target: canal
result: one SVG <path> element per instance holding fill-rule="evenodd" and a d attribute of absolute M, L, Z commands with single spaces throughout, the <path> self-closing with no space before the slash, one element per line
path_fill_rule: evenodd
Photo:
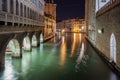
<path fill-rule="evenodd" d="M 22 59 L 12 59 L 8 56 L 6 56 L 5 65 L 5 69 L 1 72 L 0 73 L 0 80 L 120 80 L 120 79 L 115 73 L 111 71 L 108 67 L 101 59 L 93 49 L 89 43 L 85 40 L 85 36 L 84 34 L 74 33 L 65 33 L 63 34 L 57 34 L 59 35 L 55 37 L 48 41 L 49 42 L 43 43 L 40 46 L 40 47 L 32 49 L 32 52 L 24 52 L 23 50 L 23 55 Z"/>

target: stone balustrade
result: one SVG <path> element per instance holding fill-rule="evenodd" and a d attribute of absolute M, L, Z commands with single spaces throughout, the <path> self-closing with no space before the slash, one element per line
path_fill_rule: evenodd
<path fill-rule="evenodd" d="M 43 20 L 42 22 L 37 20 L 33 20 L 33 19 L 23 17 L 16 15 L 10 14 L 6 12 L 0 11 L 0 21 L 2 21 L 6 23 L 8 22 L 13 23 L 21 24 L 25 25 L 23 24 L 34 26 L 43 26 Z"/>

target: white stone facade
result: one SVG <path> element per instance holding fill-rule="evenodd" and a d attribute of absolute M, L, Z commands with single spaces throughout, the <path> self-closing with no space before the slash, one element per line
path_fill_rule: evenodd
<path fill-rule="evenodd" d="M 44 0 L 0 0 L 0 20 L 3 24 L 0 25 L 7 25 L 5 26 L 9 25 L 13 26 L 15 25 L 19 26 L 20 25 L 25 26 L 23 25 L 38 26 L 43 26 L 44 12 L 44 7 L 45 3 Z"/>

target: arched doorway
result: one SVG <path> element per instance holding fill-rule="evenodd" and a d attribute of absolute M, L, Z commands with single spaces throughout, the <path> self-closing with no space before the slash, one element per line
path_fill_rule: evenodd
<path fill-rule="evenodd" d="M 11 39 L 13 40 L 10 40 L 6 48 L 5 53 L 6 58 L 11 57 L 15 57 L 16 58 L 20 57 L 20 47 L 19 42 L 15 39 Z"/>
<path fill-rule="evenodd" d="M 112 33 L 110 39 L 110 60 L 111 62 L 115 62 L 116 64 L 116 41 L 114 33 Z"/>
<path fill-rule="evenodd" d="M 23 46 L 21 47 L 25 50 L 30 51 L 31 49 L 31 45 L 30 40 L 28 36 L 26 36 L 23 41 Z"/>
<path fill-rule="evenodd" d="M 37 39 L 35 35 L 33 35 L 32 40 L 32 46 L 36 47 L 37 45 Z"/>
<path fill-rule="evenodd" d="M 41 32 L 40 37 L 40 43 L 42 43 L 44 39 L 43 38 L 43 34 Z"/>

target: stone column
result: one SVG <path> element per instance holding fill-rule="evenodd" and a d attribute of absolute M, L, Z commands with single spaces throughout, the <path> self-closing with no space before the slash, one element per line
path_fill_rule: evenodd
<path fill-rule="evenodd" d="M 4 68 L 4 57 L 2 51 L 0 51 L 0 70 L 3 70 Z"/>

